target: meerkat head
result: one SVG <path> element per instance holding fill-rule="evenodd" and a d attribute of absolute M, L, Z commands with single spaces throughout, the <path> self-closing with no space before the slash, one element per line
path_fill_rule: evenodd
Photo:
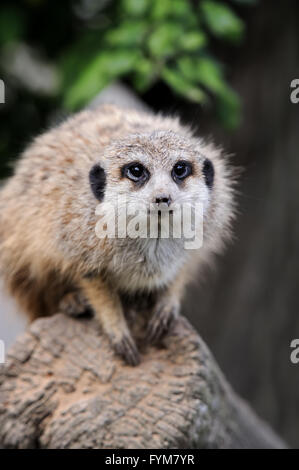
<path fill-rule="evenodd" d="M 133 204 L 137 206 L 141 204 L 146 208 L 170 211 L 180 206 L 201 204 L 204 218 L 204 236 L 214 244 L 213 248 L 217 251 L 216 245 L 227 236 L 229 223 L 233 212 L 232 203 L 231 184 L 227 169 L 220 156 L 220 152 L 212 147 L 206 146 L 199 140 L 186 135 L 166 130 L 162 130 L 144 134 L 134 134 L 113 143 L 107 150 L 107 156 L 103 164 L 99 163 L 94 165 L 90 170 L 89 177 L 91 190 L 96 198 L 102 203 Z"/>
<path fill-rule="evenodd" d="M 111 201 L 123 195 L 131 201 L 142 202 L 149 205 L 165 206 L 170 207 L 174 204 L 180 204 L 184 202 L 198 202 L 207 203 L 214 183 L 214 166 L 211 160 L 203 155 L 199 146 L 195 146 L 182 136 L 178 135 L 171 131 L 159 131 L 146 135 L 133 135 L 112 145 L 108 151 L 109 157 L 104 169 L 100 164 L 93 165 L 90 172 L 90 181 L 92 190 L 97 200 Z"/>

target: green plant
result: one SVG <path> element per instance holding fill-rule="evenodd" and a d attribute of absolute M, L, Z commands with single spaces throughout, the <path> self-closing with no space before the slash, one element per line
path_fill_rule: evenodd
<path fill-rule="evenodd" d="M 159 80 L 163 80 L 172 90 L 189 100 L 206 105 L 213 96 L 219 116 L 227 127 L 234 127 L 239 123 L 240 107 L 238 97 L 225 80 L 225 68 L 212 54 L 210 44 L 211 38 L 237 45 L 243 40 L 245 25 L 227 2 L 205 0 L 194 3 L 189 0 L 123 0 L 117 2 L 115 19 L 104 30 L 85 33 L 70 49 L 64 56 L 61 62 L 64 80 L 63 92 L 66 109 L 74 110 L 81 107 L 106 85 L 113 80 L 123 76 L 130 80 L 137 91 L 144 92 Z M 83 57 L 79 52 L 89 43 L 88 57 Z M 236 0 L 236 3 L 253 3 L 248 1 Z"/>
<path fill-rule="evenodd" d="M 0 105 L 0 177 L 5 176 L 11 171 L 7 163 L 15 159 L 30 137 L 35 135 L 57 118 L 57 110 L 74 111 L 85 105 L 106 85 L 116 79 L 121 78 L 128 82 L 141 94 L 152 88 L 155 83 L 163 82 L 175 93 L 186 99 L 211 108 L 225 126 L 233 128 L 239 123 L 240 109 L 239 99 L 226 80 L 228 70 L 221 61 L 223 45 L 228 51 L 241 43 L 245 30 L 245 25 L 236 12 L 243 12 L 242 4 L 254 3 L 252 0 L 130 0 L 13 0 L 1 0 L 0 11 L 0 78 L 5 82 L 6 98 L 5 105 Z"/>

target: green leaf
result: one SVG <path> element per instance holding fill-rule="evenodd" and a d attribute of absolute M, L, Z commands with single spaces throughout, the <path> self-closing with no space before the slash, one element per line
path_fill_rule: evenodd
<path fill-rule="evenodd" d="M 204 0 L 201 4 L 201 10 L 203 14 L 204 19 L 207 25 L 213 34 L 218 37 L 234 42 L 238 42 L 242 39 L 245 27 L 243 22 L 232 10 L 229 6 L 223 3 L 210 0 Z"/>
<path fill-rule="evenodd" d="M 90 100 L 103 88 L 107 85 L 108 81 L 108 77 L 103 74 L 101 76 L 100 71 L 103 66 L 103 61 L 101 56 L 95 59 L 74 81 L 72 85 L 68 88 L 64 97 L 64 105 L 67 109 L 74 110 L 86 104 Z"/>
<path fill-rule="evenodd" d="M 140 58 L 138 54 L 127 51 L 104 51 L 92 60 L 80 75 L 76 78 L 71 86 L 66 91 L 64 99 L 64 105 L 69 109 L 73 110 L 84 105 L 90 100 L 104 87 L 115 78 L 129 72 L 133 69 L 135 62 Z"/>
<path fill-rule="evenodd" d="M 163 23 L 156 28 L 153 32 L 149 38 L 148 43 L 148 47 L 151 54 L 156 57 L 160 58 L 164 57 L 168 57 L 174 55 L 178 49 L 178 42 L 182 36 L 183 32 L 182 26 L 176 23 Z"/>
<path fill-rule="evenodd" d="M 84 71 L 99 55 L 103 49 L 104 39 L 101 33 L 97 30 L 90 30 L 85 33 L 65 51 L 61 55 L 59 59 L 59 66 L 61 74 L 63 78 L 63 89 L 69 88 L 74 82 L 75 78 L 81 75 Z"/>
<path fill-rule="evenodd" d="M 121 9 L 125 15 L 127 14 L 131 16 L 138 16 L 140 17 L 145 15 L 151 3 L 151 0 L 122 0 L 122 5 Z"/>
<path fill-rule="evenodd" d="M 193 14 L 190 2 L 185 0 L 151 0 L 151 18 L 155 20 L 168 20 L 171 18 L 178 18 L 184 21 L 185 24 L 193 18 Z"/>
<path fill-rule="evenodd" d="M 151 17 L 155 20 L 163 20 L 167 19 L 171 15 L 172 9 L 172 0 L 152 0 L 151 5 Z"/>
<path fill-rule="evenodd" d="M 149 88 L 151 84 L 152 84 L 156 77 L 156 71 L 152 62 L 148 59 L 142 57 L 135 63 L 134 74 L 134 85 L 138 91 L 142 92 Z"/>
<path fill-rule="evenodd" d="M 194 65 L 196 69 L 197 78 L 199 82 L 212 92 L 216 94 L 221 94 L 225 85 L 225 83 L 221 66 L 214 60 L 208 57 L 203 57 L 205 58 L 200 58 L 196 60 Z"/>
<path fill-rule="evenodd" d="M 119 50 L 111 51 L 109 50 L 102 53 L 103 63 L 103 73 L 105 69 L 107 74 L 110 78 L 114 78 L 130 71 L 131 71 L 134 66 L 140 55 L 139 52 L 132 51 L 126 50 Z"/>
<path fill-rule="evenodd" d="M 229 129 L 234 129 L 239 124 L 240 118 L 240 103 L 237 95 L 227 84 L 224 78 L 221 66 L 217 62 L 212 59 L 207 57 L 203 58 L 183 57 L 178 60 L 178 67 L 183 76 L 192 82 L 204 87 L 216 96 L 216 106 L 218 117 L 222 121 L 223 125 Z"/>
<path fill-rule="evenodd" d="M 183 75 L 187 78 L 196 82 L 198 82 L 206 88 L 215 94 L 221 94 L 225 85 L 225 83 L 221 67 L 217 62 L 210 58 L 206 57 L 199 58 L 197 57 L 190 57 L 186 56 L 178 59 L 178 66 Z"/>
<path fill-rule="evenodd" d="M 144 21 L 133 20 L 131 21 L 126 21 L 120 24 L 120 26 L 107 32 L 106 39 L 109 45 L 114 46 L 128 47 L 135 46 L 142 44 L 145 35 L 147 31 L 148 27 L 147 23 Z"/>
<path fill-rule="evenodd" d="M 196 51 L 199 49 L 203 48 L 207 44 L 207 40 L 205 34 L 201 32 L 196 31 L 192 31 L 190 32 L 185 34 L 181 37 L 180 46 L 183 50 L 188 51 Z"/>
<path fill-rule="evenodd" d="M 190 1 L 182 0 L 172 0 L 171 3 L 171 9 L 172 15 L 179 18 L 185 22 L 187 22 L 190 18 L 194 18 L 194 13 L 191 6 L 191 2 Z M 161 0 L 159 2 L 163 3 Z"/>
<path fill-rule="evenodd" d="M 187 79 L 193 82 L 198 82 L 197 70 L 196 63 L 194 57 L 185 56 L 180 58 L 177 62 L 178 68 L 182 75 Z"/>
<path fill-rule="evenodd" d="M 165 66 L 162 72 L 162 77 L 167 84 L 176 92 L 182 95 L 190 100 L 199 103 L 205 103 L 207 98 L 204 92 L 200 88 L 190 81 L 185 77 L 177 70 L 171 69 Z"/>

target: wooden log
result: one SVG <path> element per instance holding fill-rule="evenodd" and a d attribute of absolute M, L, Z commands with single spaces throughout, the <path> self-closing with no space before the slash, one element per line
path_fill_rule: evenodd
<path fill-rule="evenodd" d="M 286 446 L 265 423 L 261 421 L 233 391 L 226 381 L 205 344 L 185 318 L 180 317 L 169 336 L 164 340 L 163 347 L 146 346 L 141 340 L 141 364 L 135 368 L 126 365 L 115 355 L 93 318 L 72 319 L 60 313 L 53 317 L 36 320 L 16 342 L 8 353 L 5 364 L 0 366 L 0 448 L 127 448 L 282 448 Z"/>

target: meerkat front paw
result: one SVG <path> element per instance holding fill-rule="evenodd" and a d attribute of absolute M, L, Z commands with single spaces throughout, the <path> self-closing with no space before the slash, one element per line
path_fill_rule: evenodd
<path fill-rule="evenodd" d="M 133 366 L 137 366 L 140 362 L 140 357 L 139 352 L 135 343 L 135 342 L 130 333 L 127 333 L 122 336 L 120 340 L 111 342 L 116 353 L 124 359 L 127 364 Z"/>
<path fill-rule="evenodd" d="M 59 304 L 59 311 L 70 316 L 77 317 L 87 312 L 90 308 L 86 298 L 80 291 L 73 291 L 75 292 L 70 292 L 64 296 L 61 300 Z"/>
<path fill-rule="evenodd" d="M 176 318 L 177 318 L 179 311 L 179 306 L 176 304 L 165 303 L 157 307 L 153 314 L 149 322 L 147 330 L 147 341 L 150 343 L 156 343 L 162 339 L 168 334 L 172 327 Z"/>

